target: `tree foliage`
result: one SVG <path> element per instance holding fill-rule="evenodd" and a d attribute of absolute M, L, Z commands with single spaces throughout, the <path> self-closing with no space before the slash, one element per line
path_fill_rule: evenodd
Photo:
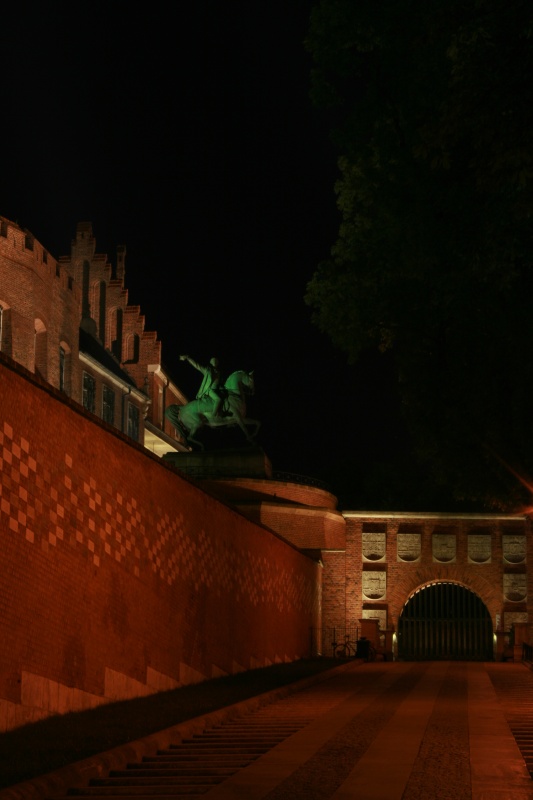
<path fill-rule="evenodd" d="M 329 260 L 319 265 L 308 285 L 305 298 L 320 329 L 355 363 L 368 347 L 392 353 L 400 386 L 403 408 L 416 444 L 416 454 L 438 483 L 448 485 L 455 499 L 474 501 L 486 508 L 511 509 L 525 500 L 524 487 L 506 465 L 523 475 L 533 475 L 533 399 L 532 238 L 533 104 L 530 99 L 533 74 L 533 4 L 523 0 L 321 0 L 312 11 L 307 42 L 314 63 L 310 96 L 330 116 L 333 139 L 338 149 L 340 174 L 336 190 L 341 225 Z"/>

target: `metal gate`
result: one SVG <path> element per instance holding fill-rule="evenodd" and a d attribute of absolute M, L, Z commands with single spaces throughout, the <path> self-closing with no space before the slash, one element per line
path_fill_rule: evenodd
<path fill-rule="evenodd" d="M 485 605 L 478 595 L 461 585 L 450 582 L 434 582 L 417 590 L 407 601 L 399 618 L 397 638 L 398 658 L 404 660 L 447 660 L 451 659 L 492 661 L 494 657 L 492 621 Z"/>

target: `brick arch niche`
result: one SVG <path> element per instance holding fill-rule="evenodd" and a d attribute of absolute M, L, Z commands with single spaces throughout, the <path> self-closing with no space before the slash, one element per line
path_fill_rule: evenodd
<path fill-rule="evenodd" d="M 46 380 L 48 376 L 48 346 L 47 329 L 42 319 L 36 318 L 34 324 L 35 335 L 34 348 L 34 370 L 36 374 Z"/>
<path fill-rule="evenodd" d="M 492 621 L 488 608 L 482 599 L 476 592 L 459 582 L 451 580 L 433 580 L 419 587 L 411 593 L 399 615 L 396 646 L 398 659 L 403 660 L 474 660 L 491 661 L 494 657 L 494 638 Z"/>

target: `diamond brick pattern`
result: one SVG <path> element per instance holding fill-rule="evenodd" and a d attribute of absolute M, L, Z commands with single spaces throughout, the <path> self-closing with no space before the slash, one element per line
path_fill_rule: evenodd
<path fill-rule="evenodd" d="M 0 516 L 6 518 L 11 531 L 43 549 L 72 546 L 86 551 L 96 569 L 108 558 L 121 564 L 137 578 L 146 564 L 159 580 L 171 587 L 177 580 L 193 580 L 197 590 L 203 585 L 221 596 L 230 591 L 236 592 L 237 601 L 245 599 L 255 607 L 261 604 L 271 604 L 281 612 L 309 608 L 312 592 L 304 576 L 274 567 L 265 557 L 237 548 L 229 552 L 224 548 L 213 548 L 212 537 L 202 528 L 192 536 L 187 530 L 183 513 L 173 518 L 162 508 L 157 509 L 157 519 L 145 513 L 135 498 L 108 485 L 102 486 L 94 476 L 80 478 L 83 472 L 68 452 L 63 457 L 64 472 L 60 476 L 43 465 L 43 460 L 26 439 L 16 435 L 12 426 L 4 421 L 0 434 L 1 459 Z M 235 570 L 240 576 L 239 585 L 233 586 Z M 228 559 L 232 564 L 232 571 L 228 571 Z"/>

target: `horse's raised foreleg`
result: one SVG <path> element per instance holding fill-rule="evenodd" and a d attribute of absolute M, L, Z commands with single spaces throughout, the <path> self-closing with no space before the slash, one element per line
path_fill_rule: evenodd
<path fill-rule="evenodd" d="M 196 439 L 195 436 L 197 432 L 202 426 L 202 420 L 195 415 L 188 415 L 186 426 L 180 419 L 181 424 L 185 429 L 185 437 L 188 445 L 197 445 L 201 450 L 205 450 L 203 443 Z"/>

